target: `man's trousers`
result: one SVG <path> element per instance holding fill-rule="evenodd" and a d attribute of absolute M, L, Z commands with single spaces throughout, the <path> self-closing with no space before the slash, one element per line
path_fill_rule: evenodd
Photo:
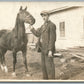
<path fill-rule="evenodd" d="M 44 79 L 55 79 L 55 67 L 53 57 L 47 57 L 49 56 L 43 53 L 41 55 L 42 66 L 43 78 Z"/>

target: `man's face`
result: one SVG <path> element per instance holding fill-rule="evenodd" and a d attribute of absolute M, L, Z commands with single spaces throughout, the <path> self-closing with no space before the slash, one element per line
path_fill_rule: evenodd
<path fill-rule="evenodd" d="M 49 15 L 43 15 L 42 17 L 45 22 L 47 22 L 49 18 Z"/>

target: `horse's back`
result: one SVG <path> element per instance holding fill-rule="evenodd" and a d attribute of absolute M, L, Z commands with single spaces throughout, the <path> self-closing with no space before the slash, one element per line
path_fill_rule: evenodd
<path fill-rule="evenodd" d="M 4 29 L 2 30 L 0 30 L 0 37 L 1 37 L 7 33 L 9 31 Z"/>

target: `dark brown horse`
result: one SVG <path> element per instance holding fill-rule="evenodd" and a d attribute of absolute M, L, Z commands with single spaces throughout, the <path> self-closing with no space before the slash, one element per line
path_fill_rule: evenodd
<path fill-rule="evenodd" d="M 4 56 L 7 50 L 12 50 L 13 52 L 13 74 L 11 74 L 15 76 L 16 75 L 15 71 L 15 67 L 17 60 L 16 55 L 18 51 L 22 51 L 24 63 L 25 64 L 26 74 L 28 72 L 27 63 L 26 55 L 27 47 L 27 36 L 25 32 L 25 27 L 24 23 L 28 23 L 32 25 L 35 23 L 35 20 L 31 14 L 27 11 L 26 12 L 27 8 L 27 7 L 24 9 L 22 9 L 22 6 L 21 6 L 18 14 L 17 14 L 15 26 L 12 31 L 5 30 L 1 30 L 0 33 L 0 53 L 1 65 L 2 71 L 4 69 L 6 73 L 8 71 L 5 61 L 5 56 Z"/>

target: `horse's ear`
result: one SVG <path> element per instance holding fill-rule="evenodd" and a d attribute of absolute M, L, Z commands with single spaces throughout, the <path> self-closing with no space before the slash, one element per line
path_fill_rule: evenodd
<path fill-rule="evenodd" d="M 22 9 L 22 5 L 19 10 L 21 11 Z"/>
<path fill-rule="evenodd" d="M 26 6 L 24 10 L 27 10 L 27 6 Z"/>

